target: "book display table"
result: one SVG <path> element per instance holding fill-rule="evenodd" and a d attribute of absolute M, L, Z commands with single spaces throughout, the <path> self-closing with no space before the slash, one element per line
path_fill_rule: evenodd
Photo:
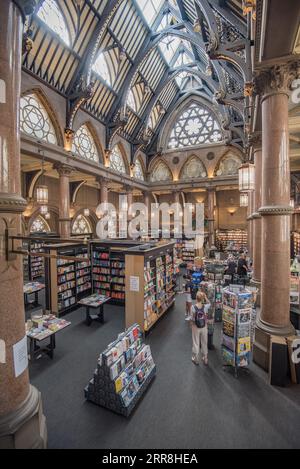
<path fill-rule="evenodd" d="M 94 319 L 102 323 L 104 323 L 104 304 L 106 304 L 109 300 L 110 302 L 110 298 L 103 295 L 95 294 L 92 295 L 79 301 L 78 304 L 84 307 L 85 307 L 86 313 L 86 323 L 89 327 Z M 95 311 L 98 310 L 100 311 L 96 314 L 91 314 L 91 310 Z"/>
<path fill-rule="evenodd" d="M 64 329 L 72 323 L 62 319 L 58 319 L 55 315 L 46 315 L 38 317 L 34 318 L 30 321 L 26 322 L 28 327 L 26 334 L 29 340 L 29 349 L 30 359 L 33 360 L 39 356 L 43 353 L 47 354 L 53 360 L 54 352 L 56 346 L 56 342 L 55 337 L 56 333 Z M 45 340 L 49 338 L 50 339 L 49 343 L 45 345 L 40 344 Z"/>
<path fill-rule="evenodd" d="M 39 292 L 45 289 L 45 285 L 41 283 L 37 282 L 30 282 L 25 284 L 24 284 L 23 288 L 25 308 L 28 309 L 34 308 L 40 306 L 39 303 Z M 28 296 L 34 294 L 35 298 L 33 302 L 29 301 Z"/>

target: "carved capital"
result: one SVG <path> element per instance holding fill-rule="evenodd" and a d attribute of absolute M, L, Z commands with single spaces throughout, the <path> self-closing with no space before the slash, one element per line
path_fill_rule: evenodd
<path fill-rule="evenodd" d="M 74 169 L 70 166 L 65 164 L 56 164 L 55 166 L 54 164 L 54 169 L 58 172 L 59 176 L 70 176 Z"/>
<path fill-rule="evenodd" d="M 0 193 L 0 212 L 11 213 L 23 213 L 25 210 L 27 206 L 27 201 L 17 194 Z"/>
<path fill-rule="evenodd" d="M 254 81 L 254 88 L 255 94 L 262 96 L 275 93 L 281 93 L 288 94 L 291 87 L 292 82 L 298 77 L 299 73 L 300 61 L 296 61 L 283 64 L 278 64 L 260 72 L 255 76 Z"/>
<path fill-rule="evenodd" d="M 251 97 L 253 95 L 254 87 L 254 83 L 252 82 L 246 82 L 244 86 L 244 96 L 247 97 Z"/>
<path fill-rule="evenodd" d="M 75 132 L 71 129 L 70 128 L 66 128 L 64 132 L 65 142 L 65 150 L 68 151 L 72 151 L 73 141 Z"/>
<path fill-rule="evenodd" d="M 33 46 L 33 41 L 31 38 L 31 31 L 29 30 L 23 34 L 22 45 L 22 55 L 24 55 L 32 50 Z"/>
<path fill-rule="evenodd" d="M 37 5 L 37 0 L 13 0 L 13 1 L 19 9 L 23 17 L 24 22 L 25 22 L 26 16 L 31 15 L 34 11 Z"/>

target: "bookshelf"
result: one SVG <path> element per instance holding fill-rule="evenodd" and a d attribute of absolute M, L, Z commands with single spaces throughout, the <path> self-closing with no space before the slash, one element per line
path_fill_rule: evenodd
<path fill-rule="evenodd" d="M 194 263 L 195 257 L 195 241 L 192 239 L 188 239 L 190 240 L 183 240 L 182 251 L 182 259 L 183 263 Z"/>
<path fill-rule="evenodd" d="M 74 260 L 70 259 L 69 260 L 58 258 L 59 259 L 51 258 L 45 260 L 45 269 L 46 273 L 45 277 L 46 289 L 46 307 L 54 313 L 60 315 L 67 312 L 77 305 L 77 302 L 84 297 L 89 295 L 92 291 L 91 268 L 88 258 L 88 248 L 86 245 L 74 244 L 70 245 L 66 244 L 44 246 L 50 254 L 54 256 L 69 256 L 74 257 Z M 80 261 L 76 262 L 76 257 L 80 258 Z M 85 261 L 81 259 L 88 259 Z"/>
<path fill-rule="evenodd" d="M 126 252 L 125 260 L 126 316 L 126 327 L 130 327 L 133 323 L 138 323 L 143 332 L 148 332 L 161 317 L 174 305 L 175 299 L 175 282 L 174 278 L 175 270 L 174 242 L 152 247 L 148 245 L 130 249 Z"/>
<path fill-rule="evenodd" d="M 293 245 L 293 250 L 292 257 L 294 257 L 298 255 L 300 255 L 300 233 L 296 232 L 294 232 L 292 233 Z"/>
<path fill-rule="evenodd" d="M 134 324 L 127 330 L 123 333 L 119 335 L 117 340 L 110 344 L 106 350 L 99 355 L 97 367 L 92 378 L 86 387 L 84 393 L 86 399 L 94 403 L 124 416 L 128 417 L 131 413 L 155 376 L 156 370 L 149 345 L 145 345 L 142 338 L 142 331 L 138 324 Z"/>
<path fill-rule="evenodd" d="M 246 250 L 248 241 L 247 232 L 243 230 L 217 230 L 216 235 L 216 245 L 219 250 L 222 248 L 224 250 L 230 246 L 234 246 L 237 251 L 242 248 Z"/>

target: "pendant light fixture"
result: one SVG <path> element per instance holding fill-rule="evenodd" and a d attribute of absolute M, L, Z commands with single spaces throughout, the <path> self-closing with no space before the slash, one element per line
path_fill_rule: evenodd
<path fill-rule="evenodd" d="M 239 190 L 240 192 L 244 192 L 253 191 L 255 188 L 255 168 L 254 164 L 245 161 L 239 169 Z"/>
<path fill-rule="evenodd" d="M 38 185 L 36 191 L 37 203 L 40 205 L 47 205 L 49 200 L 48 188 L 44 183 L 44 171 L 45 173 L 44 166 L 44 153 L 39 147 L 38 151 L 40 155 L 42 152 L 42 163 L 41 174 L 42 184 Z"/>
<path fill-rule="evenodd" d="M 244 192 L 240 193 L 240 207 L 248 207 L 248 194 L 247 192 Z"/>

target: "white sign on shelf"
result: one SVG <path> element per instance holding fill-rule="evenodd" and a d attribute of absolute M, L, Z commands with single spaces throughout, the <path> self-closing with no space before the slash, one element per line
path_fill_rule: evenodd
<path fill-rule="evenodd" d="M 15 375 L 16 379 L 19 376 L 27 369 L 28 365 L 28 359 L 27 342 L 27 338 L 25 335 L 25 337 L 13 346 L 13 355 L 14 361 Z"/>
<path fill-rule="evenodd" d="M 139 292 L 139 277 L 137 276 L 130 276 L 130 291 L 135 292 Z"/>

